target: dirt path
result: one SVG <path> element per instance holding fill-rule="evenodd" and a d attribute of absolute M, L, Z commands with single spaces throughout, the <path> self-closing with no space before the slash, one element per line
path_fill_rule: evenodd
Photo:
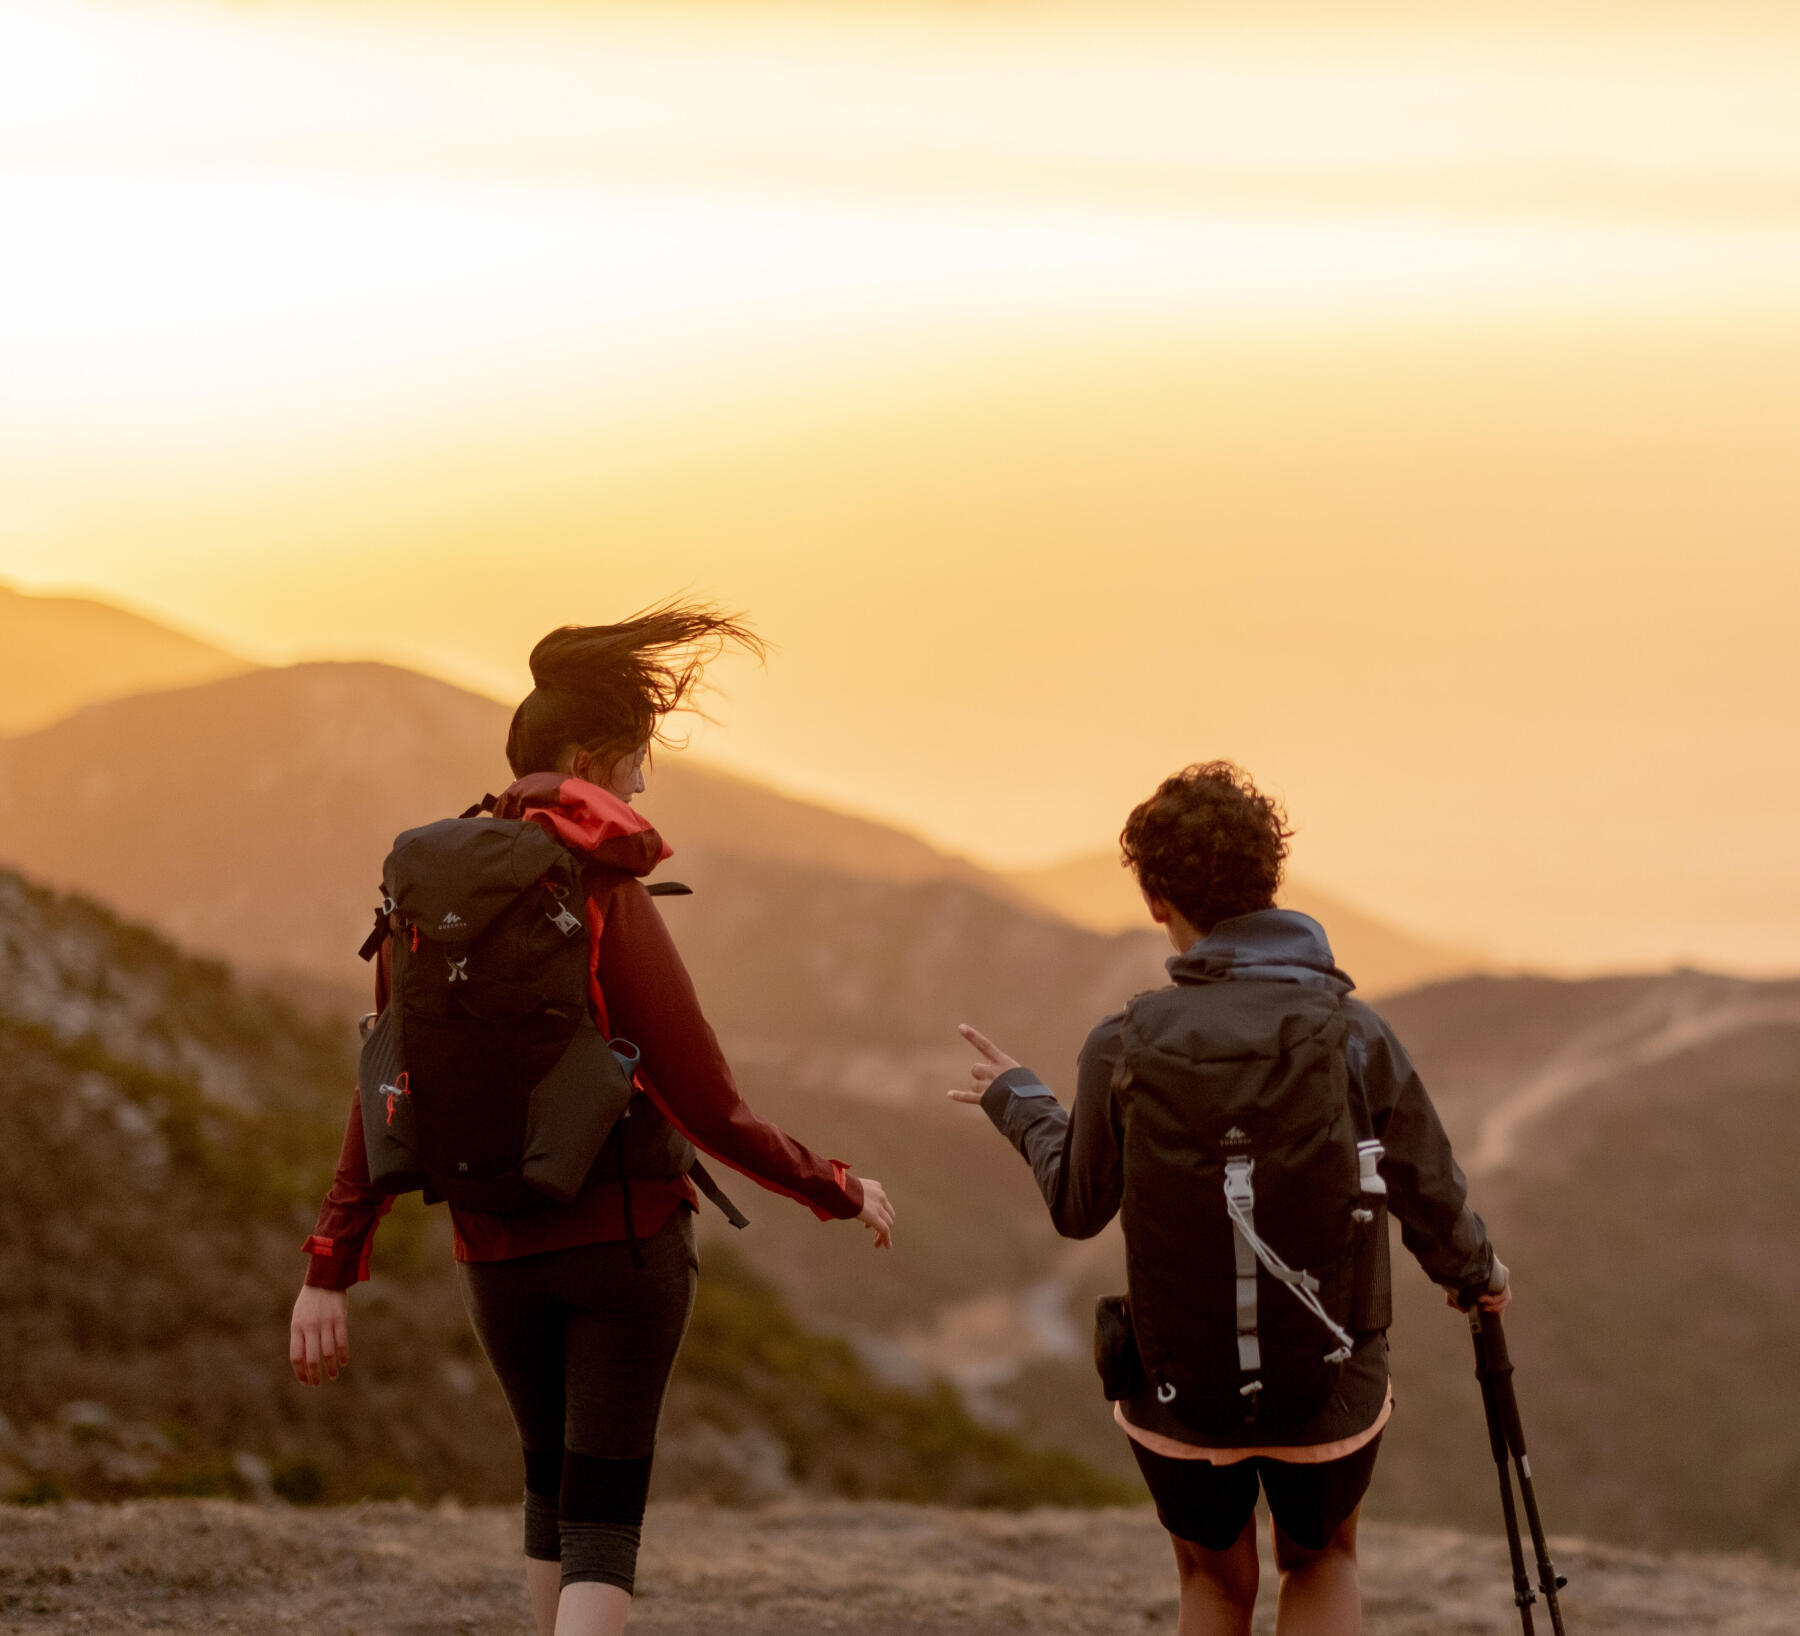
<path fill-rule="evenodd" d="M 1673 1006 L 1660 994 L 1647 1005 L 1621 1019 L 1615 1017 L 1569 1041 L 1552 1060 L 1488 1112 L 1482 1124 L 1479 1139 L 1466 1164 L 1467 1175 L 1479 1178 L 1504 1169 L 1513 1161 L 1521 1132 L 1530 1124 L 1565 1101 L 1632 1070 L 1649 1067 L 1750 1027 L 1800 1025 L 1800 1000 L 1736 1000 L 1697 1005 L 1679 997 Z"/>
<path fill-rule="evenodd" d="M 419 1631 L 524 1636 L 529 1627 L 517 1569 L 516 1516 L 509 1511 L 427 1511 L 392 1505 L 315 1512 L 194 1500 L 0 1511 L 0 1632 L 291 1632 L 298 1636 L 378 1636 Z M 751 1513 L 666 1504 L 651 1512 L 634 1630 L 780 1636 L 896 1636 L 1173 1631 L 1173 1571 L 1165 1540 L 1148 1511 L 1010 1515 L 798 1501 Z M 1800 1572 L 1747 1559 L 1652 1557 L 1563 1543 L 1557 1557 L 1574 1582 L 1565 1600 L 1571 1631 L 1789 1636 L 1800 1601 Z M 1447 1533 L 1369 1525 L 1365 1530 L 1365 1629 L 1373 1636 L 1498 1636 L 1518 1629 L 1500 1546 Z M 1273 1629 L 1267 1606 L 1256 1631 Z"/>

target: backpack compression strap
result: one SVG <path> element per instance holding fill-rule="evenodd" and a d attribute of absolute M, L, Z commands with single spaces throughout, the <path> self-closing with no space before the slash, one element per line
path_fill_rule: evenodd
<path fill-rule="evenodd" d="M 747 1228 L 750 1224 L 748 1219 L 726 1195 L 702 1164 L 697 1161 L 690 1166 L 688 1175 L 700 1192 L 706 1196 L 724 1215 L 732 1227 L 739 1229 Z"/>
<path fill-rule="evenodd" d="M 1234 1224 L 1237 1347 L 1240 1371 L 1250 1376 L 1260 1370 L 1261 1362 L 1258 1328 L 1258 1301 L 1257 1258 L 1252 1242 L 1255 1237 L 1253 1221 L 1254 1195 L 1251 1179 L 1254 1161 L 1246 1158 L 1229 1160 L 1225 1167 L 1224 1189 L 1228 1212 Z M 1242 1389 L 1249 1396 L 1262 1387 L 1258 1381 Z"/>
<path fill-rule="evenodd" d="M 1224 1188 L 1227 1210 L 1235 1230 L 1237 1310 L 1237 1331 L 1240 1371 L 1252 1375 L 1260 1369 L 1256 1271 L 1258 1262 L 1312 1312 L 1340 1343 L 1340 1350 L 1327 1355 L 1326 1362 L 1336 1363 L 1349 1359 L 1354 1347 L 1353 1337 L 1329 1315 L 1319 1297 L 1320 1282 L 1308 1272 L 1291 1268 L 1257 1233 L 1254 1224 L 1253 1158 L 1243 1157 L 1226 1161 Z M 1250 1400 L 1263 1388 L 1260 1380 L 1253 1380 L 1239 1390 Z"/>

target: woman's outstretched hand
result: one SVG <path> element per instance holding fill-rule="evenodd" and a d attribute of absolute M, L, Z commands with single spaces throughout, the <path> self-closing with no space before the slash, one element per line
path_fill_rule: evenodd
<path fill-rule="evenodd" d="M 858 1219 L 874 1231 L 876 1248 L 890 1248 L 893 1242 L 892 1231 L 895 1219 L 894 1209 L 880 1183 L 872 1178 L 862 1177 L 861 1181 L 864 1193 L 864 1205 Z"/>
<path fill-rule="evenodd" d="M 1021 1065 L 1002 1051 L 971 1025 L 958 1025 L 958 1032 L 977 1052 L 980 1060 L 972 1064 L 970 1069 L 971 1083 L 968 1089 L 956 1088 L 948 1092 L 950 1099 L 965 1103 L 978 1103 L 993 1080 L 1002 1073 Z"/>
<path fill-rule="evenodd" d="M 303 1384 L 317 1386 L 325 1379 L 335 1380 L 349 1361 L 347 1295 L 342 1291 L 303 1286 L 294 1306 L 290 1329 L 290 1362 L 296 1377 Z"/>

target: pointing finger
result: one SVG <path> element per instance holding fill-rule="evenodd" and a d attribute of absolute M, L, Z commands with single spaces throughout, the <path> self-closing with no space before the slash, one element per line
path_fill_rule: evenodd
<path fill-rule="evenodd" d="M 998 1063 L 1008 1060 L 1003 1052 L 984 1035 L 970 1025 L 962 1024 L 957 1030 L 965 1040 L 969 1044 L 991 1062 Z"/>

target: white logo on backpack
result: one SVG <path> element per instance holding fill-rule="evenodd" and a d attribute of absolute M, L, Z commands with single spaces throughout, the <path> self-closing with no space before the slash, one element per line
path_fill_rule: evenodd
<path fill-rule="evenodd" d="M 464 927 L 466 922 L 452 910 L 447 912 L 440 923 L 440 930 L 447 930 Z"/>

